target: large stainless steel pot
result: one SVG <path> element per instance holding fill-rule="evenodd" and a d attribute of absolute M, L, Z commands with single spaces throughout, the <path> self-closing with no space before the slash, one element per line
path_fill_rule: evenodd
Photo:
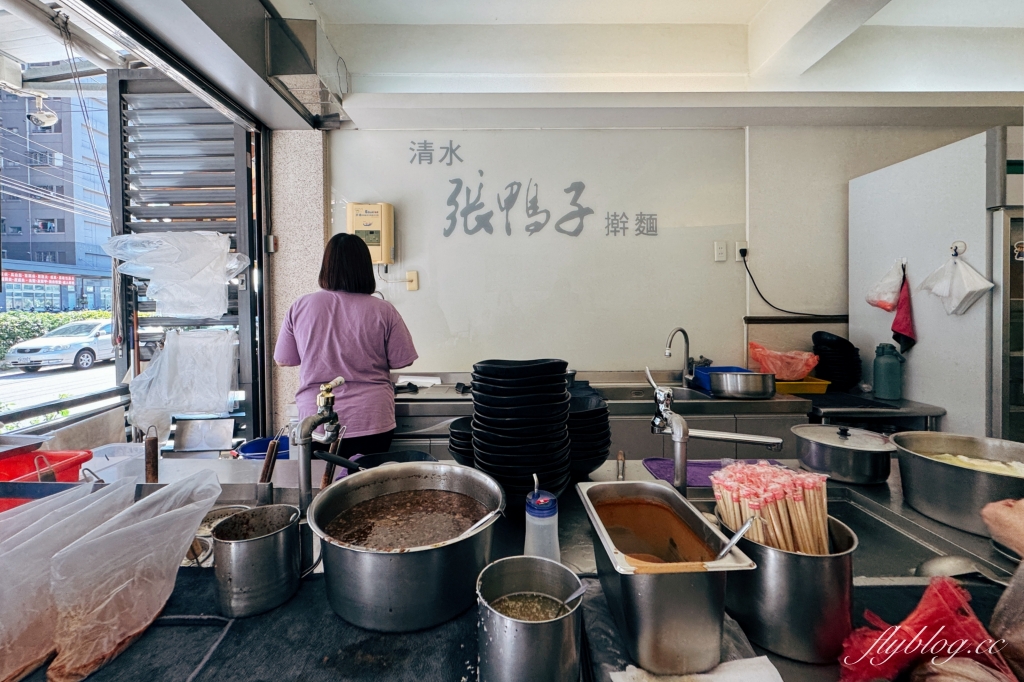
<path fill-rule="evenodd" d="M 475 601 L 475 588 L 477 577 L 490 560 L 493 528 L 498 515 L 468 535 L 430 546 L 390 551 L 380 551 L 343 544 L 327 535 L 324 529 L 337 515 L 358 503 L 381 495 L 409 490 L 431 489 L 458 492 L 475 498 L 490 511 L 505 509 L 505 495 L 500 485 L 484 473 L 461 465 L 430 462 L 409 462 L 388 465 L 351 474 L 327 487 L 312 501 L 307 514 L 310 527 L 320 539 L 328 600 L 333 610 L 346 621 L 369 630 L 392 632 L 414 631 L 443 623 L 469 608 Z"/>
<path fill-rule="evenodd" d="M 826 474 L 836 481 L 857 484 L 877 484 L 887 481 L 891 471 L 891 457 L 896 449 L 885 436 L 869 431 L 832 425 L 800 424 L 791 428 L 798 441 L 798 457 L 803 468 L 819 473 Z"/>
<path fill-rule="evenodd" d="M 945 454 L 961 455 L 988 460 L 1024 462 L 1024 444 L 997 439 L 973 437 L 937 432 L 904 432 L 892 436 L 891 440 L 897 448 L 904 500 L 919 512 L 945 524 L 977 535 L 991 537 L 980 515 L 981 509 L 988 503 L 1001 500 L 1024 498 L 1024 478 L 1014 477 L 979 471 L 936 460 L 926 455 Z"/>

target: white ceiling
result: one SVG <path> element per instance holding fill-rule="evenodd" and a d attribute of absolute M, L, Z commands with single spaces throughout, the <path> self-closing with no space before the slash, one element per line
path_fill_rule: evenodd
<path fill-rule="evenodd" d="M 509 24 L 748 24 L 769 0 L 612 0 L 432 0 L 311 0 L 327 23 L 342 24 L 410 24 L 414 25 Z M 873 25 L 942 27 L 1024 27 L 1024 0 L 893 0 L 866 23 Z"/>
<path fill-rule="evenodd" d="M 1024 0 L 893 0 L 865 23 L 869 25 L 914 26 L 933 27 L 999 27 L 1024 28 Z"/>
<path fill-rule="evenodd" d="M 66 60 L 67 56 L 63 43 L 59 42 L 41 29 L 29 25 L 0 9 L 0 51 L 8 54 L 17 60 L 26 63 L 33 63 Z"/>
<path fill-rule="evenodd" d="M 508 0 L 313 0 L 325 22 L 340 24 L 525 24 L 746 24 L 767 4 L 767 0 L 519 0 L 513 2 Z"/>

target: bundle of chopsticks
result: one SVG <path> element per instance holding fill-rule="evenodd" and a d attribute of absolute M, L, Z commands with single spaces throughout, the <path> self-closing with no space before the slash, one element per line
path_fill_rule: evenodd
<path fill-rule="evenodd" d="M 829 554 L 826 476 L 793 470 L 762 461 L 756 464 L 733 463 L 713 473 L 711 479 L 719 514 L 723 522 L 733 531 L 738 530 L 751 516 L 756 518 L 746 537 L 750 540 L 786 551 L 818 555 Z"/>

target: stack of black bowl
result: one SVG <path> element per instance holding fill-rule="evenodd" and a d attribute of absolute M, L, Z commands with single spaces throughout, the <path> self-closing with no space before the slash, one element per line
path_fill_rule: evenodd
<path fill-rule="evenodd" d="M 510 502 L 524 501 L 526 494 L 534 489 L 533 474 L 538 475 L 540 488 L 557 496 L 568 486 L 570 477 L 570 444 L 567 427 L 570 397 L 566 389 L 566 361 L 549 359 L 524 361 L 489 360 L 474 364 L 472 382 L 474 404 L 473 431 L 474 460 L 476 468 L 490 475 L 502 485 Z"/>
<path fill-rule="evenodd" d="M 818 331 L 811 335 L 814 346 L 814 352 L 819 358 L 819 362 L 815 369 L 815 374 L 817 378 L 830 381 L 829 391 L 847 392 L 860 382 L 862 369 L 859 351 L 849 340 L 831 333 L 823 331 Z"/>
<path fill-rule="evenodd" d="M 586 392 L 573 391 L 568 418 L 568 426 L 571 444 L 570 449 L 571 464 L 570 469 L 573 478 L 584 478 L 601 466 L 608 458 L 611 434 L 607 404 L 596 391 L 590 389 Z"/>
<path fill-rule="evenodd" d="M 470 467 L 474 467 L 474 452 L 472 438 L 472 417 L 463 417 L 453 421 L 449 426 L 449 451 L 457 463 Z"/>

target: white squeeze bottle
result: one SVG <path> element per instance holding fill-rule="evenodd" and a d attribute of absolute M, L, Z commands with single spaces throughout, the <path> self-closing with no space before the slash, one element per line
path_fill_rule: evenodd
<path fill-rule="evenodd" d="M 539 489 L 539 484 L 534 474 L 535 489 L 527 495 L 526 502 L 525 542 L 524 555 L 544 557 L 556 561 L 560 561 L 560 552 L 558 538 L 557 498 L 550 493 Z"/>

